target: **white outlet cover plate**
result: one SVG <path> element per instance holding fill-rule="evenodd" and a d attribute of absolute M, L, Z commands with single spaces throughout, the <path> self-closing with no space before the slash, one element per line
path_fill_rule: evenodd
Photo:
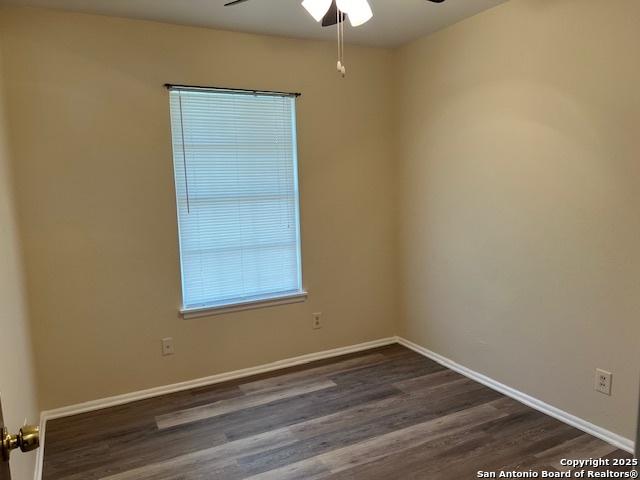
<path fill-rule="evenodd" d="M 613 373 L 600 369 L 596 369 L 595 386 L 595 390 L 606 395 L 611 395 L 612 379 Z"/>
<path fill-rule="evenodd" d="M 169 337 L 162 339 L 162 354 L 165 356 L 174 354 L 174 349 L 173 338 Z"/>

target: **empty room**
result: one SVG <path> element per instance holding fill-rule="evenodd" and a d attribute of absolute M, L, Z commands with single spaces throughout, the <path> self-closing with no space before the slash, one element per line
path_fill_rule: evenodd
<path fill-rule="evenodd" d="M 468 480 L 480 478 L 638 478 L 640 379 L 640 1 L 623 0 L 0 0 L 0 480 Z"/>

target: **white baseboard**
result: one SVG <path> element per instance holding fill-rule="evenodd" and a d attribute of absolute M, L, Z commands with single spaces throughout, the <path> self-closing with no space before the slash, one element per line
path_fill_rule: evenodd
<path fill-rule="evenodd" d="M 46 426 L 47 421 L 102 409 L 177 392 L 215 384 L 313 362 L 319 360 L 335 357 L 397 343 L 396 336 L 359 344 L 300 356 L 282 360 L 263 365 L 173 384 L 110 397 L 50 410 L 42 411 L 40 424 L 41 434 L 41 446 L 37 454 L 37 461 L 34 478 L 36 480 L 40 480 L 42 475 L 44 455 Z"/>
<path fill-rule="evenodd" d="M 364 343 L 300 356 L 282 360 L 258 366 L 219 374 L 207 377 L 115 396 L 41 412 L 45 422 L 53 419 L 75 415 L 163 395 L 211 385 L 304 364 L 325 359 L 396 343 L 396 337 L 390 337 Z"/>
<path fill-rule="evenodd" d="M 443 356 L 429 350 L 401 337 L 397 337 L 397 343 L 402 345 L 446 367 L 524 404 L 530 407 L 589 434 L 630 453 L 634 453 L 634 441 L 605 429 L 524 393 L 459 364 Z"/>
<path fill-rule="evenodd" d="M 44 453 L 44 449 L 46 430 L 46 420 L 43 413 L 41 413 L 40 420 L 40 447 L 36 451 L 36 459 L 34 475 L 34 480 L 41 480 L 43 472 Z"/>
<path fill-rule="evenodd" d="M 388 345 L 398 343 L 446 367 L 537 410 L 605 441 L 618 448 L 633 453 L 634 445 L 633 441 L 577 417 L 472 370 L 401 337 L 390 337 L 369 342 L 300 356 L 253 367 L 160 387 L 110 397 L 42 412 L 40 421 L 41 437 L 41 447 L 37 453 L 34 480 L 41 480 L 42 476 L 47 421 L 93 411 L 172 393 L 215 384 L 299 365 Z"/>

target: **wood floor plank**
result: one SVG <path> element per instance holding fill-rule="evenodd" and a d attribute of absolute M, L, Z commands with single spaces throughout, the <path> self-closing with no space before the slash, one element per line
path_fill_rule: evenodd
<path fill-rule="evenodd" d="M 467 378 L 451 370 L 445 369 L 446 370 L 441 370 L 421 376 L 394 383 L 393 385 L 400 390 L 404 392 L 414 392 L 418 390 L 427 390 L 458 380 L 465 380 Z"/>
<path fill-rule="evenodd" d="M 424 411 L 431 415 L 430 419 L 442 414 L 445 407 L 450 412 L 454 412 L 462 397 L 447 401 L 451 397 L 464 393 L 465 399 L 464 405 L 468 405 L 469 400 L 480 398 L 472 396 L 474 392 L 483 389 L 473 382 L 467 381 L 464 385 L 459 383 L 453 388 L 441 390 L 428 399 L 424 398 L 422 390 L 359 404 L 345 410 L 307 422 L 291 426 L 291 430 L 301 439 L 307 439 L 334 431 L 342 431 L 358 424 L 379 425 L 385 417 L 394 417 L 396 426 L 403 420 L 399 418 L 403 413 L 405 419 L 409 418 L 407 414 L 414 411 Z M 453 381 L 458 381 L 457 377 L 453 377 Z M 444 386 L 441 382 L 437 387 Z"/>
<path fill-rule="evenodd" d="M 382 384 L 391 384 L 444 370 L 444 367 L 430 360 L 411 354 L 392 358 L 381 364 L 363 368 L 353 371 L 340 373 L 329 376 L 336 384 L 346 386 Z"/>
<path fill-rule="evenodd" d="M 615 451 L 616 448 L 590 435 L 585 434 L 536 454 L 535 455 L 538 464 L 550 465 L 561 471 L 567 471 L 572 468 L 560 465 L 561 459 L 572 459 L 576 460 L 605 457 Z"/>
<path fill-rule="evenodd" d="M 385 355 L 378 353 L 349 359 L 342 361 L 337 361 L 334 363 L 316 367 L 301 371 L 280 375 L 265 379 L 250 382 L 239 385 L 240 390 L 247 394 L 266 391 L 288 387 L 298 382 L 307 380 L 311 377 L 317 379 L 323 378 L 330 375 L 355 370 L 359 368 L 368 367 L 381 363 L 387 359 Z"/>
<path fill-rule="evenodd" d="M 149 432 L 144 438 L 140 438 L 139 444 L 134 443 L 124 446 L 112 445 L 107 451 L 91 456 L 87 455 L 80 459 L 71 455 L 60 456 L 59 460 L 53 463 L 45 459 L 45 479 L 50 477 L 68 480 L 96 480 L 103 477 L 131 470 L 164 460 L 173 460 L 183 455 L 226 443 L 224 435 L 214 432 L 193 432 L 189 438 L 180 431 L 181 439 L 173 434 L 160 440 Z"/>
<path fill-rule="evenodd" d="M 303 461 L 249 477 L 252 480 L 290 480 L 289 474 L 295 466 L 295 473 L 307 471 L 307 468 L 316 468 L 319 462 L 333 473 L 397 453 L 433 440 L 441 436 L 452 434 L 461 429 L 467 429 L 473 425 L 491 420 L 502 414 L 490 404 L 485 404 L 480 406 L 452 414 L 375 437 L 369 440 L 313 457 Z"/>
<path fill-rule="evenodd" d="M 192 471 L 194 466 L 198 466 L 205 463 L 225 467 L 236 465 L 236 460 L 244 455 L 255 454 L 268 449 L 294 444 L 298 440 L 288 428 L 272 431 L 246 439 L 226 443 L 215 447 L 194 452 L 169 460 L 148 465 L 117 474 L 105 477 L 101 480 L 152 480 L 158 478 L 165 478 L 173 472 L 183 472 Z"/>
<path fill-rule="evenodd" d="M 442 453 L 459 446 L 465 448 L 469 446 L 482 444 L 485 436 L 477 432 L 459 431 L 403 451 L 390 455 L 328 475 L 325 479 L 336 480 L 374 480 L 405 479 L 414 471 L 424 465 L 436 464 L 442 464 L 439 459 Z M 427 475 L 422 479 L 431 479 Z M 457 478 L 454 480 L 462 480 Z"/>
<path fill-rule="evenodd" d="M 236 417 L 215 419 L 210 425 L 223 431 L 229 440 L 235 440 L 255 435 L 269 430 L 297 424 L 345 410 L 352 406 L 399 395 L 402 393 L 390 385 L 382 385 L 369 387 L 327 389 L 311 393 L 305 396 L 273 403 L 238 413 Z"/>
<path fill-rule="evenodd" d="M 174 413 L 167 414 L 156 417 L 156 422 L 159 429 L 165 429 L 190 423 L 265 404 L 288 398 L 290 398 L 321 390 L 337 387 L 334 381 L 324 379 L 319 381 L 314 381 L 304 384 L 297 385 L 289 388 L 281 388 L 261 393 L 256 393 L 228 400 L 224 400 L 211 404 L 178 411 Z"/>
<path fill-rule="evenodd" d="M 339 473 L 329 477 L 333 480 L 373 480 L 391 478 L 412 479 L 421 480 L 426 479 L 457 480 L 476 477 L 475 473 L 485 464 L 492 462 L 502 464 L 520 454 L 515 448 L 527 451 L 526 443 L 519 441 L 512 443 L 502 443 L 486 432 L 486 424 L 509 423 L 508 416 L 499 419 L 464 430 L 461 434 L 450 436 L 409 449 Z M 555 429 L 540 435 L 538 439 L 559 434 Z M 507 433 L 504 438 L 508 440 L 511 436 Z M 560 441 L 567 440 L 563 436 Z"/>
<path fill-rule="evenodd" d="M 241 396 L 244 393 L 235 386 L 228 386 L 222 385 L 215 389 L 198 389 L 198 393 L 189 390 L 159 397 L 152 398 L 69 417 L 51 420 L 47 422 L 47 430 L 46 445 L 52 449 L 72 449 L 77 447 L 81 448 L 89 443 L 95 438 L 96 432 L 100 432 L 101 439 L 121 437 L 133 432 L 150 429 L 155 430 L 155 416 L 176 411 Z"/>
<path fill-rule="evenodd" d="M 491 471 L 505 471 L 518 470 L 512 465 L 515 459 L 525 458 L 528 452 L 543 449 L 550 445 L 564 442 L 574 437 L 578 434 L 574 429 L 547 417 L 543 420 L 535 420 L 535 416 L 529 417 L 529 422 L 520 415 L 521 429 L 512 428 L 517 422 L 505 417 L 505 429 L 486 429 L 484 425 L 478 429 L 472 428 L 472 432 L 481 431 L 486 434 L 484 442 L 474 448 L 470 448 L 463 452 L 454 449 L 450 451 L 448 457 L 440 459 L 439 466 L 427 465 L 417 469 L 415 474 L 429 475 L 429 477 L 446 479 L 455 478 L 473 478 L 478 470 Z M 536 465 L 529 465 L 521 470 L 535 470 Z M 446 469 L 440 468 L 447 464 Z"/>
<path fill-rule="evenodd" d="M 344 447 L 389 433 L 396 430 L 431 420 L 489 402 L 500 397 L 488 389 L 457 391 L 454 396 L 444 401 L 444 397 L 427 399 L 422 396 L 401 395 L 366 404 L 358 408 L 342 411 L 333 416 L 323 417 L 291 427 L 292 431 L 300 438 L 300 442 L 283 449 L 276 449 L 266 452 L 255 458 L 249 456 L 241 460 L 248 472 L 254 474 L 308 458 L 314 454 L 322 454 L 330 450 Z"/>

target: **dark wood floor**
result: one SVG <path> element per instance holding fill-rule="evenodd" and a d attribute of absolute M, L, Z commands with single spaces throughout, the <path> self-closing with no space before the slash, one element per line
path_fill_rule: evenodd
<path fill-rule="evenodd" d="M 120 480 L 271 479 L 278 480 L 301 479 L 363 480 L 390 479 L 473 479 L 479 470 L 563 470 L 559 463 L 561 458 L 632 458 L 629 454 L 501 395 L 398 345 L 394 345 L 273 373 L 156 398 L 49 422 L 47 426 L 44 471 L 44 480 Z"/>

